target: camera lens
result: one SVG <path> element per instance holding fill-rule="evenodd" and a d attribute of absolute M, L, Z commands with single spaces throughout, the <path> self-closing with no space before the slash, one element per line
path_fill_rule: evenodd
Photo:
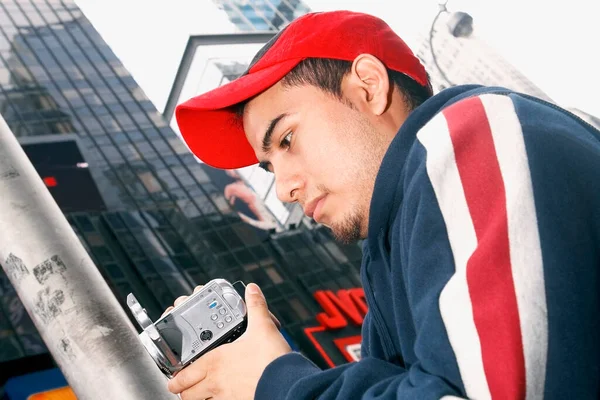
<path fill-rule="evenodd" d="M 200 335 L 201 340 L 203 341 L 207 341 L 213 338 L 213 333 L 209 330 L 204 330 Z"/>

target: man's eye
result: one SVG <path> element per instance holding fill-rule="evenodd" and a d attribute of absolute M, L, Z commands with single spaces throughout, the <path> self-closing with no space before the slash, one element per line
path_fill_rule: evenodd
<path fill-rule="evenodd" d="M 289 132 L 283 139 L 280 144 L 280 148 L 288 150 L 290 148 L 291 144 L 292 136 L 293 136 L 293 132 Z"/>

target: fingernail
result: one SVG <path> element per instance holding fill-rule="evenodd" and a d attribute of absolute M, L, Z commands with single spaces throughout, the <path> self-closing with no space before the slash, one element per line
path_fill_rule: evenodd
<path fill-rule="evenodd" d="M 252 283 L 251 283 L 247 285 L 246 290 L 251 294 L 260 294 L 260 289 L 256 284 Z"/>

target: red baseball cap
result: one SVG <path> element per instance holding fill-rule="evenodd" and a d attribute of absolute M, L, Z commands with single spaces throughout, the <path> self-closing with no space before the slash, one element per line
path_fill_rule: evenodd
<path fill-rule="evenodd" d="M 425 87 L 428 81 L 424 66 L 405 43 L 383 20 L 370 15 L 346 11 L 334 11 L 306 14 L 294 20 L 269 41 L 255 56 L 246 72 L 236 79 L 211 91 L 188 100 L 177 106 L 175 113 L 180 132 L 192 152 L 201 160 L 210 166 L 226 169 L 240 168 L 258 163 L 256 156 L 245 135 L 241 118 L 232 106 L 252 98 L 274 85 L 305 58 L 326 58 L 352 61 L 360 54 L 367 53 L 377 57 L 387 68 L 403 73 Z"/>

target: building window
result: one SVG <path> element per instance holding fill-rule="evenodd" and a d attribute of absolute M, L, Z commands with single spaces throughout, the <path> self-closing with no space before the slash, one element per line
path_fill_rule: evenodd
<path fill-rule="evenodd" d="M 138 173 L 138 176 L 140 180 L 143 184 L 144 186 L 150 193 L 154 193 L 162 191 L 162 188 L 159 182 L 154 176 L 151 172 L 141 172 L 143 173 Z"/>

